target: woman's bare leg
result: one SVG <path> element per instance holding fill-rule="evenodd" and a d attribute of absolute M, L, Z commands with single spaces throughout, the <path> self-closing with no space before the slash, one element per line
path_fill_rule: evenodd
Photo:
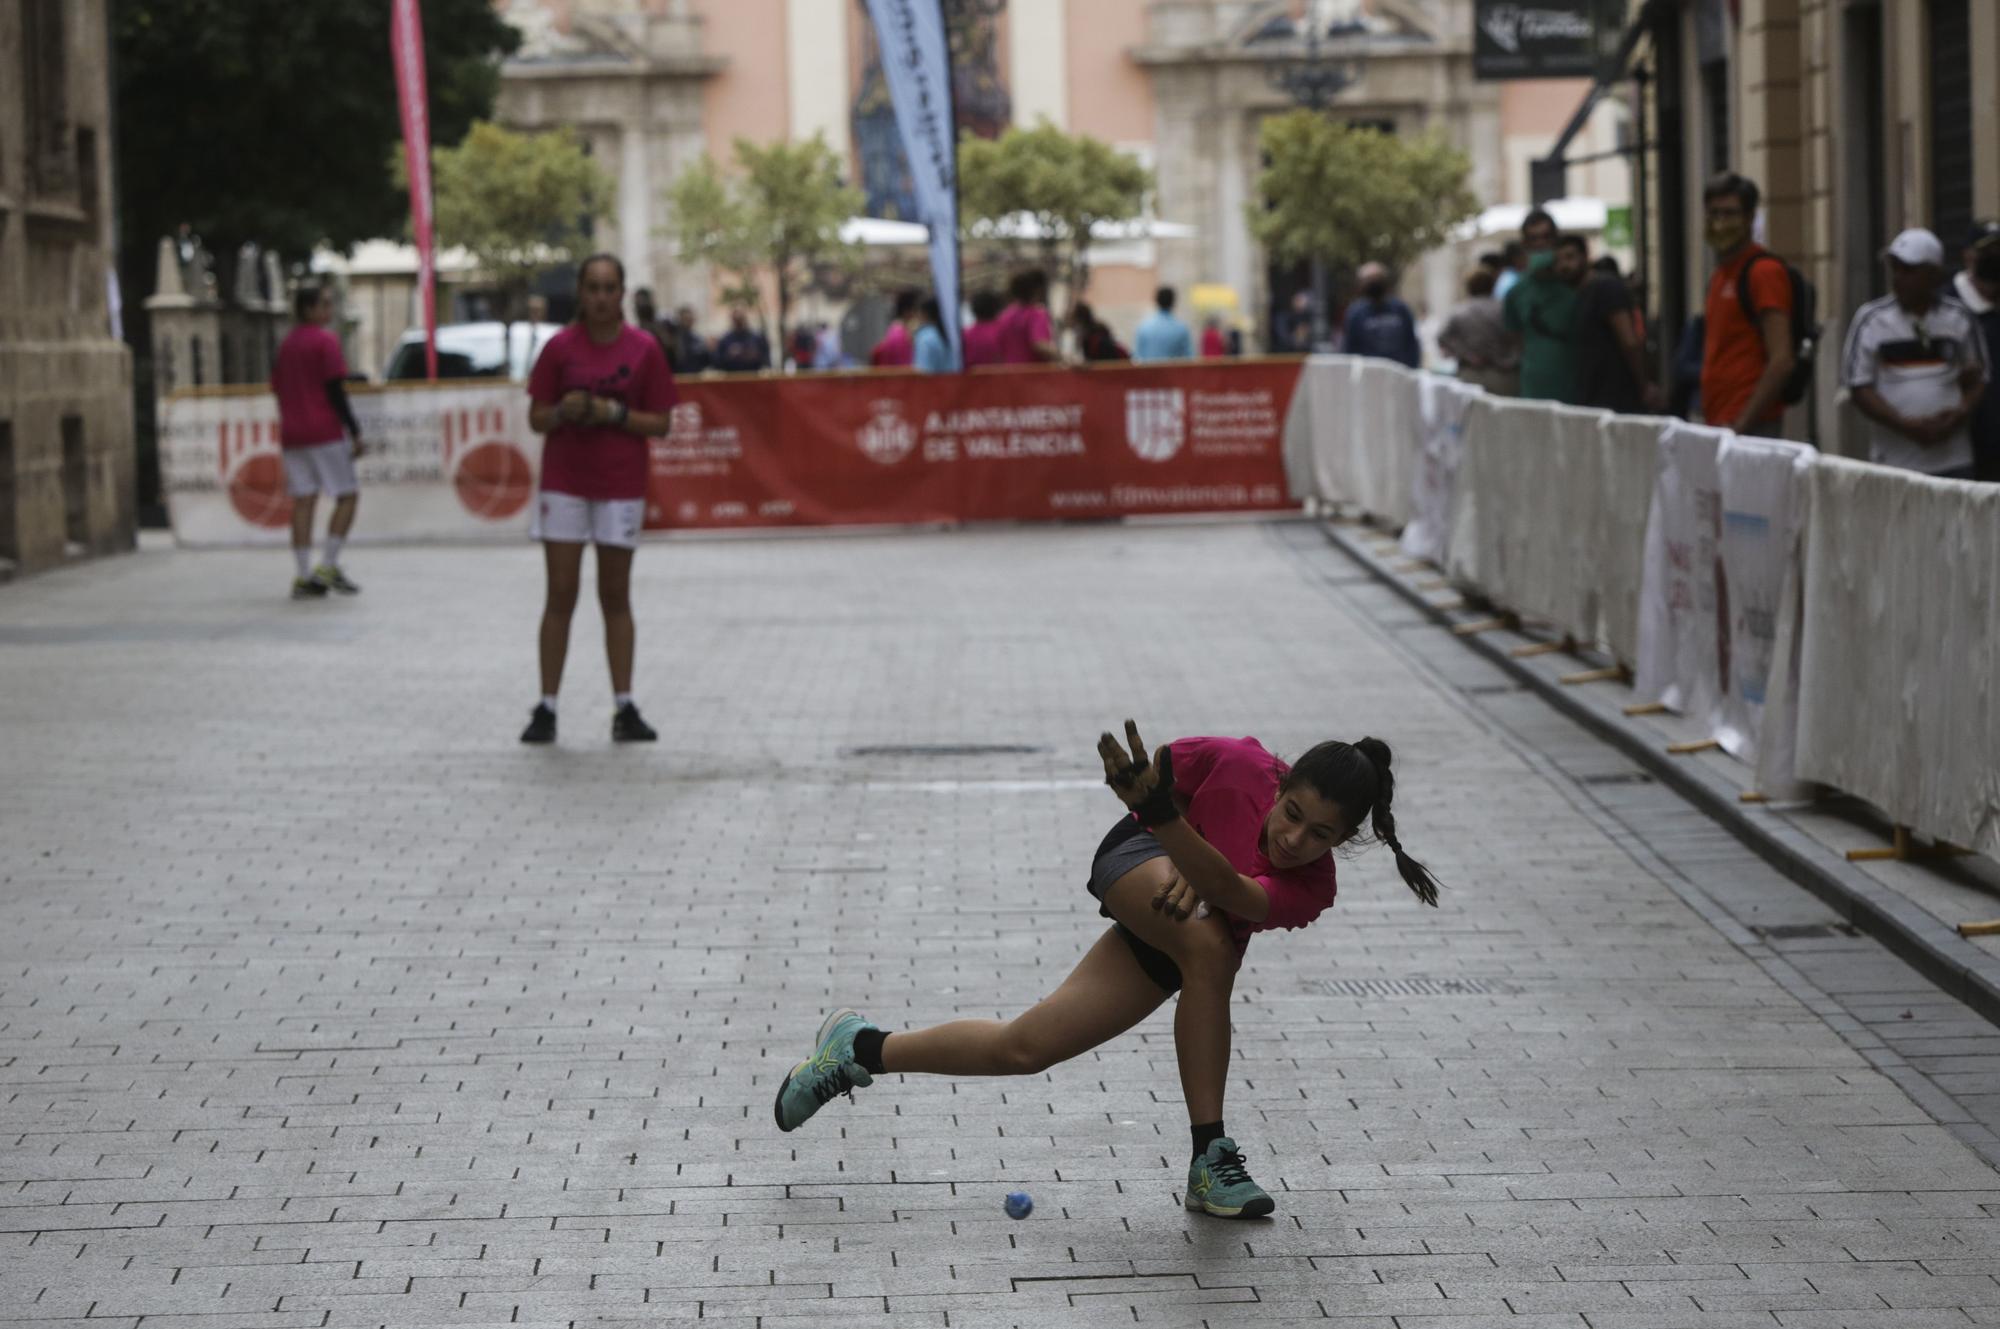
<path fill-rule="evenodd" d="M 1114 930 L 1107 930 L 1053 993 L 1012 1021 L 960 1020 L 914 1032 L 894 1032 L 882 1043 L 881 1060 L 884 1071 L 970 1076 L 1035 1074 L 1083 1053 L 1132 1028 L 1159 1007 L 1168 995 L 1141 970 L 1128 945 Z"/>
<path fill-rule="evenodd" d="M 1222 1121 L 1231 1039 L 1229 1007 L 1239 958 L 1225 919 L 1217 912 L 1204 919 L 1178 920 L 1150 906 L 1153 898 L 1174 872 L 1169 858 L 1158 858 L 1135 867 L 1105 892 L 1104 902 L 1111 915 L 1148 943 L 1170 956 L 1182 970 L 1183 984 L 1175 1015 L 1175 1041 L 1185 1101 L 1192 1125 Z"/>

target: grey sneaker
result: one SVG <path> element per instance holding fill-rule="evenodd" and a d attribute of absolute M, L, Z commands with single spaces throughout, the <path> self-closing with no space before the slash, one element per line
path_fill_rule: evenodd
<path fill-rule="evenodd" d="M 871 1085 L 872 1075 L 852 1059 L 855 1037 L 861 1030 L 876 1028 L 853 1010 L 841 1009 L 830 1014 L 820 1028 L 813 1055 L 793 1069 L 779 1088 L 774 1106 L 774 1117 L 780 1131 L 795 1131 L 836 1095 L 845 1094 L 852 1100 L 852 1089 Z"/>

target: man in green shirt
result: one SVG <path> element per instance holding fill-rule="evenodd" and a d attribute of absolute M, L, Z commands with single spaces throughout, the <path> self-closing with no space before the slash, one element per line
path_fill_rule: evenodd
<path fill-rule="evenodd" d="M 1524 340 L 1520 372 L 1520 396 L 1525 399 L 1540 399 L 1571 403 L 1579 400 L 1574 334 L 1579 286 L 1587 272 L 1587 245 L 1580 236 L 1563 236 L 1557 240 L 1554 252 L 1537 254 L 1531 259 L 1527 276 L 1512 286 L 1503 305 L 1505 326 Z"/>

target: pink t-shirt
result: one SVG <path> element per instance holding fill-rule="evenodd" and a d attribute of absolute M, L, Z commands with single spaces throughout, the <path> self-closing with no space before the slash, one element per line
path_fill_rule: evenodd
<path fill-rule="evenodd" d="M 322 325 L 301 324 L 293 328 L 280 345 L 269 382 L 278 400 L 281 426 L 281 446 L 289 448 L 315 446 L 344 439 L 344 424 L 327 398 L 326 383 L 347 377 L 348 370 L 338 338 Z"/>
<path fill-rule="evenodd" d="M 1331 851 L 1303 866 L 1280 871 L 1272 866 L 1263 849 L 1263 825 L 1276 802 L 1279 783 L 1291 768 L 1270 753 L 1254 738 L 1191 737 L 1172 741 L 1172 772 L 1176 791 L 1185 799 L 1187 822 L 1240 872 L 1262 884 L 1269 898 L 1269 910 L 1264 920 L 1253 922 L 1230 916 L 1231 929 L 1240 951 L 1254 932 L 1305 927 L 1335 901 L 1335 866 Z"/>
<path fill-rule="evenodd" d="M 539 355 L 529 377 L 528 392 L 533 402 L 554 405 L 568 392 L 579 388 L 597 396 L 622 400 L 631 411 L 666 412 L 680 400 L 675 381 L 656 337 L 626 324 L 612 342 L 601 346 L 593 342 L 581 324 L 570 324 L 549 340 Z M 593 500 L 615 500 L 645 498 L 650 453 L 646 437 L 629 429 L 602 425 L 559 424 L 549 432 L 544 443 L 540 489 Z"/>
<path fill-rule="evenodd" d="M 1035 344 L 1053 342 L 1052 327 L 1048 311 L 1044 306 L 1013 304 L 1008 307 L 996 322 L 999 362 L 1005 364 L 1037 364 L 1033 348 Z"/>
<path fill-rule="evenodd" d="M 911 367 L 914 363 L 915 346 L 908 330 L 901 322 L 893 323 L 871 352 L 871 365 L 875 367 Z"/>
<path fill-rule="evenodd" d="M 968 369 L 981 365 L 1002 363 L 998 340 L 1000 321 L 997 317 L 986 322 L 973 324 L 963 331 L 963 365 Z"/>

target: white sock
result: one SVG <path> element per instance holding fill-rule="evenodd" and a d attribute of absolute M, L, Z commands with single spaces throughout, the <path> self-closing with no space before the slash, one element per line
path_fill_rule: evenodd
<path fill-rule="evenodd" d="M 312 571 L 310 546 L 293 546 L 298 575 L 301 579 L 310 576 Z"/>
<path fill-rule="evenodd" d="M 628 705 L 632 704 L 633 698 L 631 693 L 627 692 L 614 693 L 614 707 L 620 709 Z"/>
<path fill-rule="evenodd" d="M 339 556 L 345 542 L 345 537 L 329 534 L 325 539 L 323 560 L 326 566 L 337 568 Z"/>
<path fill-rule="evenodd" d="M 554 695 L 544 695 L 539 703 L 553 714 L 557 708 L 557 697 Z"/>

